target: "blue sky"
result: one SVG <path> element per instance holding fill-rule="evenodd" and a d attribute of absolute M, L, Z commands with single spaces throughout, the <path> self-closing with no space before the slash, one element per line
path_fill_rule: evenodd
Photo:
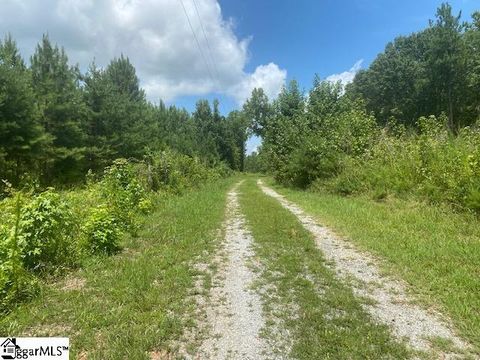
<path fill-rule="evenodd" d="M 397 36 L 421 30 L 428 25 L 428 20 L 434 18 L 435 11 L 442 1 L 424 0 L 351 0 L 347 1 L 321 0 L 316 1 L 298 0 L 294 1 L 252 0 L 220 0 L 224 15 L 235 19 L 235 31 L 240 38 L 252 36 L 250 47 L 250 61 L 247 65 L 247 69 L 252 70 L 256 65 L 272 61 L 288 71 L 288 79 L 295 78 L 306 88 L 310 86 L 315 72 L 324 77 L 347 70 L 359 59 L 364 59 L 363 66 L 367 66 L 384 48 L 386 44 Z M 455 13 L 461 10 L 465 21 L 474 10 L 480 10 L 480 0 L 458 0 L 450 1 Z"/>

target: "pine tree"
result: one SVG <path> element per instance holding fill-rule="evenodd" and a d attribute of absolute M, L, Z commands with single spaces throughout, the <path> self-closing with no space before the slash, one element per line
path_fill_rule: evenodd
<path fill-rule="evenodd" d="M 86 138 L 86 125 L 87 109 L 83 101 L 78 82 L 80 78 L 78 68 L 69 66 L 67 56 L 64 50 L 52 45 L 47 35 L 44 35 L 42 40 L 31 59 L 32 85 L 40 115 L 40 120 L 47 133 L 53 137 L 52 145 L 49 150 L 49 160 L 43 164 L 44 170 L 44 180 L 49 184 L 55 179 L 61 182 L 75 181 L 83 171 L 83 162 Z"/>
<path fill-rule="evenodd" d="M 2 179 L 7 179 L 16 185 L 24 173 L 36 174 L 38 162 L 45 158 L 44 150 L 51 140 L 45 133 L 39 122 L 35 106 L 34 97 L 30 82 L 30 75 L 23 60 L 19 54 L 16 44 L 9 34 L 0 45 L 0 93 L 0 175 Z"/>

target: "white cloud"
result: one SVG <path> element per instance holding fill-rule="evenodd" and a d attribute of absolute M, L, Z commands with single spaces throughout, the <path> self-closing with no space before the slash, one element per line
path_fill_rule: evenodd
<path fill-rule="evenodd" d="M 333 74 L 327 77 L 326 80 L 332 82 L 336 82 L 340 81 L 343 86 L 347 85 L 347 84 L 352 82 L 356 74 L 361 68 L 361 66 L 364 60 L 360 59 L 347 71 L 343 72 L 339 74 Z"/>
<path fill-rule="evenodd" d="M 283 85 L 284 85 L 287 74 L 286 70 L 282 70 L 275 63 L 268 63 L 270 64 L 258 66 L 252 74 L 249 74 L 242 79 L 242 81 L 232 88 L 232 96 L 234 96 L 239 104 L 242 104 L 250 95 L 254 88 L 262 88 L 267 96 L 271 99 L 277 97 Z"/>
<path fill-rule="evenodd" d="M 135 66 L 150 99 L 155 100 L 162 98 L 167 101 L 183 95 L 203 95 L 213 92 L 233 96 L 240 104 L 255 86 L 262 86 L 270 96 L 276 96 L 285 80 L 286 72 L 273 63 L 258 66 L 253 74 L 244 71 L 248 58 L 248 47 L 250 39 L 238 39 L 234 32 L 233 20 L 224 19 L 218 0 L 196 0 L 201 21 L 198 17 L 192 0 L 182 0 L 205 58 L 202 57 L 186 17 L 180 0 L 3 0 L 0 15 L 0 33 L 10 32 L 17 41 L 24 55 L 29 56 L 43 33 L 48 32 L 52 40 L 64 46 L 72 62 L 78 62 L 84 70 L 94 58 L 99 66 L 106 66 L 110 60 L 123 54 L 129 57 Z M 202 23 L 208 40 L 203 36 Z"/>

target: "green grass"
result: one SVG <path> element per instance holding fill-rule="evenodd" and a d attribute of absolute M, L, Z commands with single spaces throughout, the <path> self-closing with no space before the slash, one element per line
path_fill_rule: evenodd
<path fill-rule="evenodd" d="M 188 315 L 193 311 L 193 305 L 187 294 L 193 285 L 193 279 L 196 274 L 189 265 L 200 257 L 205 261 L 205 252 L 212 253 L 223 218 L 226 192 L 235 180 L 231 178 L 206 185 L 198 190 L 189 192 L 182 196 L 164 196 L 158 198 L 158 210 L 146 219 L 145 224 L 138 237 L 125 239 L 125 251 L 115 256 L 90 259 L 83 269 L 70 274 L 70 278 L 86 282 L 82 288 L 65 291 L 60 283 L 44 285 L 40 295 L 32 302 L 18 307 L 0 321 L 0 335 L 70 336 L 73 359 L 84 353 L 91 359 L 147 359 L 149 351 L 169 350 L 170 341 L 178 338 L 185 327 L 192 325 Z"/>
<path fill-rule="evenodd" d="M 382 202 L 376 202 L 364 197 L 343 197 L 325 193 L 294 190 L 274 185 L 276 189 L 290 200 L 298 204 L 307 212 L 317 217 L 321 223 L 333 229 L 339 234 L 344 236 L 361 248 L 367 250 L 385 260 L 385 269 L 395 273 L 411 284 L 414 291 L 422 301 L 441 310 L 452 318 L 459 332 L 475 346 L 476 351 L 480 351 L 480 223 L 477 217 L 467 214 L 456 213 L 449 208 L 390 198 Z"/>
<path fill-rule="evenodd" d="M 382 325 L 375 324 L 363 309 L 360 300 L 355 297 L 347 284 L 342 283 L 328 267 L 325 260 L 314 244 L 312 236 L 288 210 L 283 209 L 277 201 L 263 194 L 256 185 L 254 179 L 250 178 L 241 186 L 241 205 L 255 241 L 256 254 L 262 263 L 262 283 L 271 289 L 264 297 L 266 302 L 265 309 L 269 319 L 269 324 L 274 323 L 274 314 L 280 317 L 289 330 L 292 344 L 291 355 L 299 359 L 397 359 L 408 358 L 409 354 L 404 345 L 392 339 L 388 329 Z"/>

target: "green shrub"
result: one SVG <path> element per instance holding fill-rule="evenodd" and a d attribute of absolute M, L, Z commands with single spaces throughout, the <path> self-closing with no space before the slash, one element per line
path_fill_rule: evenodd
<path fill-rule="evenodd" d="M 223 162 L 219 162 L 214 166 L 210 168 L 210 174 L 208 178 L 203 181 L 210 180 L 214 180 L 223 178 L 227 178 L 233 174 L 233 170 L 229 167 L 227 163 Z"/>
<path fill-rule="evenodd" d="M 135 234 L 139 226 L 140 215 L 150 212 L 153 208 L 152 198 L 149 194 L 152 190 L 179 193 L 186 189 L 199 186 L 206 181 L 228 176 L 231 172 L 225 164 L 219 163 L 214 166 L 208 166 L 197 158 L 179 154 L 171 151 L 166 151 L 151 156 L 147 161 L 133 163 L 124 159 L 119 159 L 106 169 L 102 180 L 94 182 L 92 174 L 88 176 L 87 187 L 59 193 L 50 188 L 38 194 L 31 192 L 17 192 L 5 181 L 3 190 L 6 198 L 0 201 L 0 293 L 0 312 L 7 312 L 11 304 L 24 300 L 34 295 L 38 287 L 38 275 L 77 265 L 82 255 L 87 256 L 95 254 L 112 254 L 120 249 L 120 240 L 124 231 Z"/>
<path fill-rule="evenodd" d="M 68 205 L 59 194 L 54 192 L 51 188 L 35 196 L 24 204 L 21 210 L 19 228 L 19 243 L 25 267 L 32 270 L 42 270 L 53 266 L 64 265 L 71 265 L 75 259 L 75 244 L 76 226 L 72 212 Z"/>
<path fill-rule="evenodd" d="M 342 194 L 368 192 L 376 199 L 385 197 L 390 193 L 400 196 L 416 196 L 431 202 L 452 204 L 457 207 L 480 211 L 480 133 L 478 128 L 464 128 L 456 135 L 451 133 L 445 125 L 447 119 L 430 116 L 418 119 L 419 132 L 391 131 L 387 127 L 365 153 L 359 157 L 347 156 L 342 162 L 341 169 L 333 179 L 321 182 L 328 190 Z"/>
<path fill-rule="evenodd" d="M 154 206 L 154 205 L 151 199 L 149 198 L 144 198 L 139 202 L 138 207 L 139 211 L 143 214 L 147 214 L 151 212 L 153 210 Z"/>
<path fill-rule="evenodd" d="M 343 195 L 352 195 L 363 191 L 366 185 L 364 179 L 364 174 L 360 171 L 358 166 L 359 160 L 349 157 L 345 157 L 342 162 L 337 176 L 326 181 L 322 179 L 320 179 L 313 183 L 312 188 L 326 189 L 333 192 Z"/>
<path fill-rule="evenodd" d="M 146 191 L 142 185 L 138 177 L 134 165 L 124 159 L 119 159 L 114 161 L 113 165 L 107 168 L 103 179 L 99 184 L 101 194 L 107 205 L 112 211 L 112 213 L 120 226 L 125 230 L 135 233 L 138 227 L 138 218 L 139 206 L 146 197 Z"/>
<path fill-rule="evenodd" d="M 37 282 L 34 276 L 24 269 L 22 258 L 21 250 L 19 246 L 19 232 L 22 200 L 20 194 L 15 194 L 15 198 L 6 199 L 0 203 L 0 215 L 2 219 L 2 223 L 0 223 L 0 313 L 8 312 L 10 305 L 15 302 L 25 300 L 33 296 L 38 289 Z"/>
<path fill-rule="evenodd" d="M 211 167 L 208 166 L 198 158 L 180 154 L 170 150 L 149 154 L 146 159 L 148 171 L 146 175 L 152 191 L 165 191 L 178 194 L 190 188 L 195 188 L 208 181 L 228 176 L 232 172 L 225 163 L 219 163 L 215 166 Z"/>
<path fill-rule="evenodd" d="M 280 128 L 271 130 L 271 134 L 267 133 L 267 142 L 264 146 L 270 161 L 272 171 L 276 180 L 284 184 L 297 186 L 305 188 L 309 186 L 316 180 L 324 182 L 340 174 L 345 159 L 349 157 L 355 159 L 360 157 L 367 153 L 378 137 L 378 130 L 374 118 L 360 108 L 352 107 L 337 114 L 329 115 L 324 118 L 298 116 L 288 121 L 281 121 L 277 124 Z"/>
<path fill-rule="evenodd" d="M 318 137 L 306 138 L 304 143 L 301 145 L 290 155 L 289 160 L 285 167 L 284 173 L 282 176 L 282 182 L 292 185 L 304 188 L 310 185 L 314 180 L 319 179 L 325 180 L 334 176 L 338 173 L 342 157 L 342 153 L 334 150 L 335 144 L 323 138 Z"/>
<path fill-rule="evenodd" d="M 119 242 L 121 234 L 121 229 L 114 215 L 109 212 L 108 208 L 104 206 L 99 206 L 101 207 L 94 208 L 85 222 L 83 229 L 85 239 L 83 240 L 82 247 L 90 254 L 112 254 L 120 249 Z"/>

